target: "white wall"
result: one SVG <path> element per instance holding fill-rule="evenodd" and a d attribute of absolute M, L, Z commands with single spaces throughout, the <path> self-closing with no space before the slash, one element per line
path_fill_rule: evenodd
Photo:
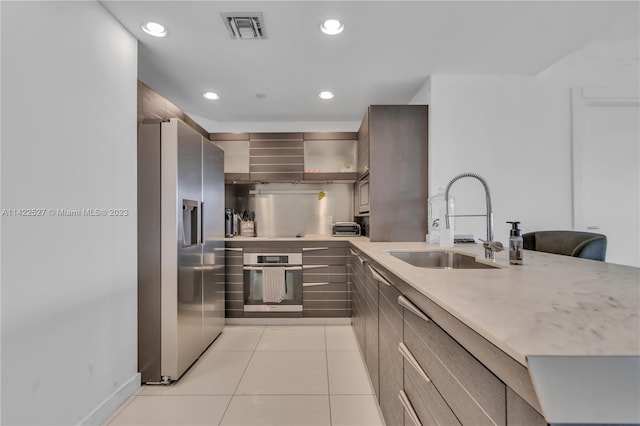
<path fill-rule="evenodd" d="M 431 103 L 431 78 L 429 77 L 422 86 L 418 89 L 414 95 L 411 100 L 407 103 L 411 105 L 416 104 L 427 104 L 427 105 Z"/>
<path fill-rule="evenodd" d="M 430 82 L 430 189 L 432 194 L 457 174 L 468 171 L 477 172 L 488 181 L 492 194 L 496 239 L 505 243 L 509 236 L 507 220 L 520 220 L 524 231 L 572 228 L 571 87 L 620 87 L 637 93 L 639 71 L 637 57 L 638 46 L 637 37 L 638 17 L 631 16 L 627 22 L 553 65 L 537 76 L 460 76 L 432 75 Z M 469 179 L 464 179 L 455 184 L 452 191 L 457 203 L 457 213 L 484 213 L 485 205 L 480 185 Z M 484 220 L 462 218 L 457 220 L 456 233 L 475 233 L 477 237 L 484 238 L 485 232 Z M 427 102 L 424 90 L 421 98 L 417 93 L 412 102 Z"/>
<path fill-rule="evenodd" d="M 1 30 L 2 88 L 2 209 L 36 208 L 49 209 L 115 208 L 128 209 L 127 217 L 58 217 L 46 211 L 43 217 L 2 217 L 2 373 L 2 424 L 58 424 L 99 423 L 140 385 L 137 370 L 136 131 L 137 42 L 96 2 L 2 2 Z"/>
<path fill-rule="evenodd" d="M 496 240 L 505 242 L 508 236 L 507 220 L 520 220 L 524 230 L 541 229 L 571 229 L 571 205 L 570 116 L 568 91 L 550 89 L 533 77 L 470 77 L 432 76 L 431 142 L 431 193 L 440 186 L 444 187 L 451 178 L 462 172 L 476 172 L 487 180 L 492 193 Z M 457 182 L 452 188 L 458 214 L 485 213 L 485 206 L 483 192 L 479 183 L 468 178 Z M 485 238 L 484 218 L 471 219 L 459 218 L 456 222 L 456 233 L 475 233 L 476 237 Z"/>

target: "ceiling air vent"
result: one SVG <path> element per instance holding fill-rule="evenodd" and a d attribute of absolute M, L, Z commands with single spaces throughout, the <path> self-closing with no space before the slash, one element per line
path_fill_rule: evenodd
<path fill-rule="evenodd" d="M 263 39 L 267 38 L 262 13 L 258 12 L 240 12 L 236 13 L 220 13 L 232 38 L 241 40 L 250 39 Z"/>

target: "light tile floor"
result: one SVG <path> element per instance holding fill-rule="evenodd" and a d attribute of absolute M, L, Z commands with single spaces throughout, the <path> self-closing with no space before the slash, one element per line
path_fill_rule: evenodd
<path fill-rule="evenodd" d="M 358 349 L 356 339 L 351 327 L 347 325 L 329 325 L 325 326 L 227 326 L 219 338 L 177 383 L 170 386 L 144 386 L 109 418 L 104 425 L 272 425 L 282 426 L 327 425 L 378 426 L 383 424 L 364 363 Z"/>

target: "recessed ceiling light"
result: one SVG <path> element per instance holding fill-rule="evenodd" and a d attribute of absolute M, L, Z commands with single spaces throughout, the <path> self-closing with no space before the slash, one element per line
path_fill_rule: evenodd
<path fill-rule="evenodd" d="M 340 21 L 336 19 L 328 19 L 323 22 L 320 27 L 321 31 L 325 34 L 330 35 L 336 35 L 342 32 L 344 28 L 344 24 Z"/>
<path fill-rule="evenodd" d="M 216 100 L 220 98 L 218 94 L 213 92 L 207 92 L 203 94 L 203 97 L 210 100 Z"/>
<path fill-rule="evenodd" d="M 321 91 L 318 96 L 322 99 L 324 100 L 328 100 L 333 99 L 335 95 L 332 92 L 328 91 Z"/>
<path fill-rule="evenodd" d="M 168 33 L 166 27 L 158 23 L 149 21 L 143 24 L 142 27 L 143 31 L 148 34 L 155 37 L 165 37 Z"/>

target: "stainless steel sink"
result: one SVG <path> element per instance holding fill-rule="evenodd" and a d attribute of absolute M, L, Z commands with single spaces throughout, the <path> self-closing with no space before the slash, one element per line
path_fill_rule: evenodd
<path fill-rule="evenodd" d="M 473 256 L 465 255 L 458 253 L 443 251 L 387 251 L 388 254 L 414 266 L 423 268 L 444 269 L 499 269 L 498 267 L 483 263 L 477 262 Z"/>

